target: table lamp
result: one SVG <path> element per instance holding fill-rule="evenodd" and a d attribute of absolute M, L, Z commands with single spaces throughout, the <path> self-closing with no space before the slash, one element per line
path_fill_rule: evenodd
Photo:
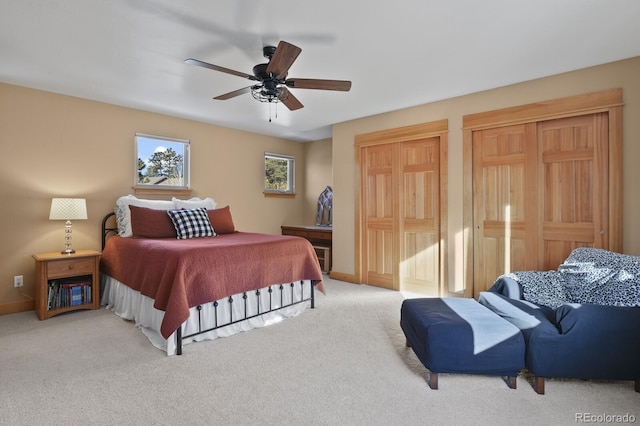
<path fill-rule="evenodd" d="M 72 225 L 71 220 L 87 220 L 86 200 L 81 198 L 52 198 L 49 220 L 65 220 L 65 249 L 60 253 L 65 254 L 71 254 L 76 252 L 71 246 Z"/>

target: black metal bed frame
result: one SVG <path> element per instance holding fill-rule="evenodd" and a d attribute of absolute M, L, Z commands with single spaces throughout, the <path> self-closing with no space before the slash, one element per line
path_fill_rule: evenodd
<path fill-rule="evenodd" d="M 269 305 L 267 310 L 260 311 L 260 299 L 261 289 L 255 290 L 257 298 L 256 305 L 257 313 L 252 315 L 248 315 L 248 292 L 242 292 L 242 297 L 244 305 L 244 314 L 235 320 L 233 317 L 233 305 L 234 301 L 233 296 L 228 296 L 225 302 L 229 304 L 229 321 L 222 323 L 219 321 L 218 314 L 219 301 L 208 302 L 214 309 L 215 323 L 213 327 L 203 328 L 202 311 L 203 305 L 196 306 L 198 313 L 198 331 L 182 336 L 182 326 L 179 326 L 176 331 L 176 355 L 182 355 L 183 348 L 183 340 L 213 331 L 220 328 L 238 323 L 305 302 L 310 300 L 310 307 L 315 309 L 315 291 L 313 282 L 309 280 L 310 292 L 309 298 L 304 296 L 304 281 L 297 281 L 300 285 L 300 299 L 296 301 L 294 289 L 296 283 L 287 284 L 291 287 L 291 300 L 285 303 L 285 294 L 284 292 L 286 284 L 276 284 L 266 287 L 269 294 Z M 117 226 L 107 226 L 107 223 L 112 216 L 116 216 L 114 212 L 110 212 L 102 219 L 102 249 L 104 250 L 108 234 L 112 233 L 117 234 L 118 232 Z M 279 297 L 280 301 L 280 305 L 274 308 L 274 292 L 280 291 Z"/>
<path fill-rule="evenodd" d="M 313 283 L 309 282 L 310 290 L 310 297 L 304 298 L 304 281 L 297 281 L 299 282 L 287 284 L 292 288 L 291 299 L 285 305 L 284 296 L 285 284 L 279 284 L 269 286 L 267 290 L 269 294 L 269 308 L 260 312 L 260 301 L 259 296 L 262 290 L 256 290 L 255 293 L 258 298 L 256 305 L 257 309 L 257 313 L 252 315 L 248 315 L 248 293 L 243 291 L 242 296 L 244 307 L 244 314 L 237 319 L 233 320 L 233 306 L 234 300 L 232 296 L 229 296 L 226 301 L 229 305 L 229 322 L 220 324 L 218 320 L 218 301 L 210 302 L 214 308 L 215 316 L 215 325 L 209 328 L 203 329 L 202 322 L 202 305 L 198 305 L 196 308 L 198 312 L 198 331 L 182 336 L 182 326 L 176 330 L 176 351 L 177 355 L 182 355 L 182 341 L 189 338 L 215 330 L 220 328 L 247 320 L 285 308 L 293 306 L 307 301 L 311 301 L 311 308 L 314 308 L 314 287 Z M 273 306 L 273 291 L 280 292 L 280 305 L 276 307 Z M 301 290 L 301 299 L 295 300 L 294 288 L 296 283 L 299 283 Z M 272 288 L 277 286 L 276 290 Z"/>

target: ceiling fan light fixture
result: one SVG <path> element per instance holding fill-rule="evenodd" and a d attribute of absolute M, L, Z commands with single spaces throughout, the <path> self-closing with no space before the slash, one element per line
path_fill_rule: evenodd
<path fill-rule="evenodd" d="M 263 86 L 259 85 L 251 86 L 251 93 L 253 97 L 257 100 L 261 102 L 271 103 L 275 103 L 283 101 L 287 98 L 289 93 L 288 91 L 284 91 L 280 85 L 270 88 Z"/>

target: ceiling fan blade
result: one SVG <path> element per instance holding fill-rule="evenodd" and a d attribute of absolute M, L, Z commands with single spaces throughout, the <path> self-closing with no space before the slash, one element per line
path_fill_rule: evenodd
<path fill-rule="evenodd" d="M 293 63 L 301 52 L 301 48 L 300 48 L 285 41 L 280 41 L 266 69 L 267 73 L 274 74 L 276 77 L 281 76 L 285 76 Z"/>
<path fill-rule="evenodd" d="M 324 90 L 345 91 L 349 91 L 351 87 L 351 81 L 337 80 L 309 79 L 289 79 L 285 81 L 287 87 L 299 89 L 313 89 Z"/>
<path fill-rule="evenodd" d="M 245 73 L 219 66 L 208 63 L 195 59 L 189 58 L 184 61 L 185 63 L 202 67 L 229 74 L 234 75 L 256 81 L 259 80 L 255 76 Z"/>
<path fill-rule="evenodd" d="M 285 87 L 282 87 L 282 93 L 280 96 L 280 100 L 289 110 L 293 111 L 298 109 L 303 108 L 303 104 Z"/>
<path fill-rule="evenodd" d="M 250 93 L 252 85 L 244 88 L 233 91 L 213 98 L 213 99 L 218 100 L 225 100 L 233 98 L 241 95 L 246 93 Z"/>

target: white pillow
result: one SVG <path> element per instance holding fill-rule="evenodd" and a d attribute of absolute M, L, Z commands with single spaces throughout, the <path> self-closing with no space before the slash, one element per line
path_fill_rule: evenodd
<path fill-rule="evenodd" d="M 196 197 L 186 200 L 178 199 L 174 197 L 172 200 L 175 206 L 174 209 L 193 209 L 197 208 L 204 207 L 211 210 L 216 208 L 217 203 L 213 199 L 208 197 L 203 199 Z"/>
<path fill-rule="evenodd" d="M 118 234 L 122 237 L 131 237 L 133 234 L 131 224 L 131 214 L 128 206 L 131 205 L 148 208 L 156 210 L 168 210 L 176 208 L 173 200 L 158 200 L 140 199 L 132 195 L 127 195 L 119 198 L 116 202 L 116 206 L 115 211 L 118 230 Z"/>

